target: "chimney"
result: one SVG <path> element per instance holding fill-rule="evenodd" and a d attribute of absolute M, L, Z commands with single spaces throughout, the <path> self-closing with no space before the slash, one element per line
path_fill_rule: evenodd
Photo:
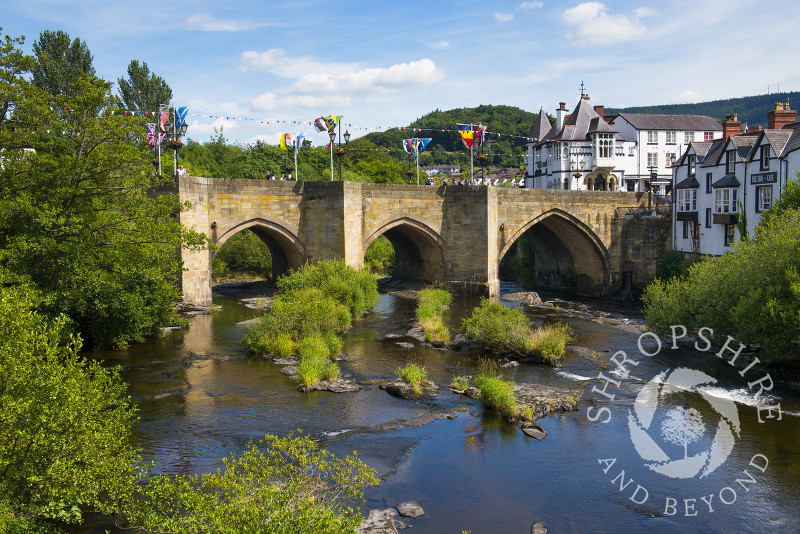
<path fill-rule="evenodd" d="M 783 126 L 795 122 L 797 112 L 790 109 L 788 102 L 784 103 L 779 102 L 775 104 L 775 109 L 767 113 L 768 121 L 768 129 L 779 129 Z"/>
<path fill-rule="evenodd" d="M 562 129 L 567 112 L 566 106 L 566 102 L 560 102 L 556 114 L 556 127 L 559 132 Z"/>
<path fill-rule="evenodd" d="M 737 135 L 741 133 L 741 122 L 737 120 L 737 114 L 733 114 L 731 115 L 726 115 L 725 119 L 722 123 L 723 129 L 723 139 L 727 140 L 731 135 Z"/>
<path fill-rule="evenodd" d="M 604 106 L 602 105 L 596 105 L 594 106 L 594 110 L 599 116 L 599 117 L 605 121 L 604 112 Z"/>

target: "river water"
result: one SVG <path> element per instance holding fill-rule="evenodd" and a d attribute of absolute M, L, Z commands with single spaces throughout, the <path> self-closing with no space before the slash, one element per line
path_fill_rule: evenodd
<path fill-rule="evenodd" d="M 600 316 L 635 325 L 643 322 L 637 307 L 607 301 L 555 298 L 556 309 L 523 308 L 533 321 L 569 321 L 576 338 L 573 343 L 608 356 L 623 350 L 638 365 L 627 364 L 627 376 L 612 363 L 601 380 L 598 366 L 570 351 L 561 367 L 522 364 L 508 373 L 518 382 L 532 382 L 584 390 L 580 411 L 553 415 L 538 421 L 549 436 L 537 442 L 475 401 L 443 390 L 437 398 L 417 401 L 394 398 L 372 383 L 356 393 L 299 392 L 272 362 L 245 354 L 238 343 L 245 330 L 235 324 L 260 314 L 234 299 L 216 295 L 214 300 L 223 310 L 193 318 L 190 327 L 120 352 L 95 354 L 108 365 L 121 365 L 132 397 L 140 409 L 134 440 L 157 473 L 182 474 L 210 472 L 221 466 L 221 458 L 268 433 L 282 435 L 301 429 L 341 456 L 354 450 L 385 479 L 380 486 L 366 491 L 366 509 L 388 507 L 413 499 L 425 509 L 425 516 L 410 522 L 415 533 L 527 533 L 535 521 L 541 521 L 553 532 L 800 532 L 800 416 L 800 386 L 797 380 L 778 381 L 770 394 L 756 398 L 748 385 L 766 371 L 754 367 L 744 376 L 713 353 L 665 347 L 654 357 L 640 354 L 638 333 L 633 328 L 605 323 Z M 680 367 L 702 371 L 715 382 L 704 389 L 712 398 L 734 400 L 740 426 L 738 434 L 717 440 L 722 419 L 714 410 L 715 401 L 685 389 L 671 390 L 659 402 L 655 420 L 676 407 L 694 408 L 706 424 L 700 435 L 683 432 L 684 440 L 666 440 L 655 423 L 647 430 L 671 459 L 734 444 L 724 463 L 703 477 L 674 478 L 649 469 L 632 441 L 631 417 L 643 424 L 633 403 L 645 385 L 660 374 L 656 387 Z M 456 375 L 472 375 L 480 353 L 436 350 L 414 341 L 414 349 L 406 349 L 384 336 L 408 331 L 414 318 L 414 301 L 383 294 L 376 307 L 354 326 L 344 342 L 349 361 L 339 363 L 344 374 L 362 382 L 393 377 L 396 368 L 411 360 L 426 365 L 431 380 L 444 386 Z M 442 419 L 423 426 L 382 430 L 380 425 L 459 405 L 471 409 L 454 420 Z M 479 300 L 456 296 L 450 312 L 450 324 L 454 330 Z M 757 406 L 781 405 L 782 417 L 769 419 Z M 502 284 L 505 293 L 522 289 L 511 282 Z M 653 352 L 654 342 L 645 340 L 643 350 Z M 606 396 L 591 390 L 605 386 Z"/>

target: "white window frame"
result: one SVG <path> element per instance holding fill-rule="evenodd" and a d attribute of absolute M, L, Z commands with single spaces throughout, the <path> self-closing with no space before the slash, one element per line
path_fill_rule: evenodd
<path fill-rule="evenodd" d="M 737 203 L 738 197 L 738 188 L 717 188 L 715 191 L 715 197 L 714 214 L 733 214 L 738 213 L 738 207 Z"/>
<path fill-rule="evenodd" d="M 676 131 L 672 130 L 667 130 L 666 133 L 666 143 L 669 144 L 675 144 L 677 138 Z"/>
<path fill-rule="evenodd" d="M 658 152 L 648 152 L 647 157 L 647 167 L 648 169 L 653 168 L 658 168 Z"/>
<path fill-rule="evenodd" d="M 677 189 L 677 211 L 682 212 L 693 212 L 697 211 L 697 190 L 693 188 L 688 189 Z"/>
<path fill-rule="evenodd" d="M 770 162 L 770 145 L 762 145 L 760 149 L 760 170 L 768 170 Z"/>
<path fill-rule="evenodd" d="M 756 189 L 756 195 L 757 199 L 756 212 L 761 212 L 769 210 L 772 206 L 773 202 L 773 187 L 770 185 L 763 186 L 758 186 Z"/>
<path fill-rule="evenodd" d="M 690 154 L 689 153 L 687 162 L 688 164 L 688 176 L 695 176 L 696 170 L 696 155 L 694 154 Z"/>
<path fill-rule="evenodd" d="M 685 133 L 684 131 L 684 136 L 685 144 L 690 144 L 688 143 L 694 142 L 694 132 L 692 131 L 686 131 Z"/>
<path fill-rule="evenodd" d="M 657 130 L 648 130 L 647 133 L 647 143 L 650 144 L 657 144 L 658 142 L 658 134 Z"/>

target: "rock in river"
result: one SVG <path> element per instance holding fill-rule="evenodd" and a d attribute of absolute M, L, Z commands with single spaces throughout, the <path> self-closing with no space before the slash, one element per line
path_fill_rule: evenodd
<path fill-rule="evenodd" d="M 400 380 L 395 380 L 393 381 L 385 382 L 380 385 L 380 388 L 385 390 L 390 394 L 397 397 L 405 398 L 409 398 L 413 396 L 434 396 L 439 394 L 439 387 L 431 381 L 423 380 L 420 384 L 421 393 L 415 393 L 412 385 Z"/>
<path fill-rule="evenodd" d="M 424 512 L 421 506 L 415 501 L 407 501 L 396 506 L 401 516 L 414 519 L 423 516 Z"/>
<path fill-rule="evenodd" d="M 396 534 L 397 529 L 405 529 L 408 525 L 397 519 L 398 513 L 396 509 L 392 508 L 381 510 L 370 510 L 367 518 L 363 520 L 361 524 L 355 531 L 359 534 Z"/>
<path fill-rule="evenodd" d="M 331 381 L 323 380 L 315 384 L 308 388 L 303 384 L 300 385 L 296 388 L 301 391 L 329 391 L 337 393 L 350 392 L 355 392 L 361 389 L 357 383 L 351 380 L 339 378 L 339 379 Z"/>

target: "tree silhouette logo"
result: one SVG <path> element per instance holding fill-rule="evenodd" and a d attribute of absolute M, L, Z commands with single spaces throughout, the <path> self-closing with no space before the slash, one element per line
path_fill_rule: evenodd
<path fill-rule="evenodd" d="M 672 478 L 704 478 L 724 463 L 734 446 L 736 437 L 740 436 L 740 424 L 735 401 L 712 395 L 708 390 L 717 380 L 700 371 L 684 368 L 678 368 L 668 374 L 664 372 L 653 378 L 640 391 L 628 416 L 631 438 L 637 452 L 646 461 L 645 465 L 654 471 Z M 668 407 L 667 400 L 672 394 L 695 393 L 702 397 L 719 416 L 712 442 L 706 449 L 690 454 L 690 446 L 706 435 L 709 429 L 700 412 L 694 408 Z M 659 442 L 683 447 L 683 455 L 673 458 L 665 452 Z"/>

